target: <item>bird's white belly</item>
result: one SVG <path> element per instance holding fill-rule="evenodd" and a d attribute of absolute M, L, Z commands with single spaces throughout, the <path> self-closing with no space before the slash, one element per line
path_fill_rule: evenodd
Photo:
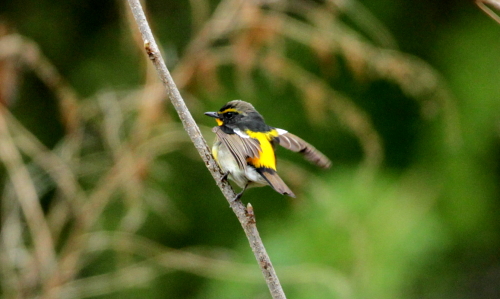
<path fill-rule="evenodd" d="M 245 169 L 241 169 L 238 164 L 236 160 L 224 144 L 213 145 L 218 147 L 217 162 L 221 168 L 224 173 L 229 173 L 228 177 L 236 183 L 239 187 L 243 188 L 250 182 L 248 187 L 255 186 L 255 187 L 260 186 L 267 185 L 267 181 L 256 171 L 255 167 L 248 165 L 246 165 Z"/>

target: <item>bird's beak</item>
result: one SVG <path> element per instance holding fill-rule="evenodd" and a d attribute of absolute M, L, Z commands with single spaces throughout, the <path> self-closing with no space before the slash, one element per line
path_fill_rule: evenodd
<path fill-rule="evenodd" d="M 215 118 L 219 118 L 219 114 L 216 112 L 205 112 L 204 114 L 211 117 Z"/>
<path fill-rule="evenodd" d="M 204 114 L 211 117 L 215 118 L 216 121 L 218 126 L 222 126 L 223 124 L 223 122 L 218 112 L 205 112 Z"/>

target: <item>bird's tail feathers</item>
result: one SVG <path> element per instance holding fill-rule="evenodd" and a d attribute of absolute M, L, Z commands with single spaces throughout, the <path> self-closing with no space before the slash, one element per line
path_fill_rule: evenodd
<path fill-rule="evenodd" d="M 257 172 L 265 179 L 274 190 L 281 194 L 290 196 L 295 198 L 295 195 L 282 179 L 279 176 L 275 170 L 268 168 L 257 168 Z"/>

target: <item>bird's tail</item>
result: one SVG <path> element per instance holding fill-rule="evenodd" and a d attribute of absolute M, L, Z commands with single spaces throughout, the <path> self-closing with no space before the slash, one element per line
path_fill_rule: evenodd
<path fill-rule="evenodd" d="M 256 169 L 259 174 L 263 177 L 274 190 L 281 194 L 290 196 L 291 197 L 295 197 L 295 195 L 282 179 L 279 176 L 275 170 L 268 168 L 267 168 L 261 167 L 263 168 L 258 168 Z"/>

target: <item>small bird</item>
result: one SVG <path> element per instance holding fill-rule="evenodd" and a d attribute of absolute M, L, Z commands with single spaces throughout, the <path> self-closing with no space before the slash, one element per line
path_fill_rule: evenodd
<path fill-rule="evenodd" d="M 278 144 L 292 151 L 301 153 L 306 159 L 322 168 L 329 168 L 331 164 L 329 159 L 307 142 L 285 130 L 272 127 L 266 124 L 263 117 L 250 103 L 239 100 L 233 100 L 224 105 L 218 112 L 206 112 L 205 115 L 215 118 L 218 126 L 214 127 L 212 131 L 217 135 L 212 150 L 213 156 L 224 173 L 223 179 L 229 178 L 243 189 L 233 200 L 239 199 L 248 187 L 259 187 L 268 185 L 281 194 L 295 197 L 295 195 L 278 175 L 276 166 L 275 145 Z"/>

